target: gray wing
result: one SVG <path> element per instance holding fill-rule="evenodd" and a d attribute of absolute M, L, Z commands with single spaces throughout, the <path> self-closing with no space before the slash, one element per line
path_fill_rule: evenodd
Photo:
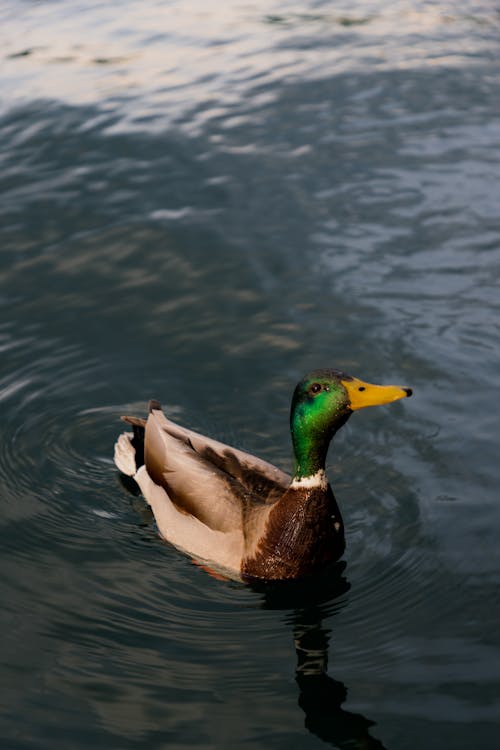
<path fill-rule="evenodd" d="M 148 418 L 145 431 L 145 467 L 154 482 L 166 490 L 170 499 L 178 509 L 194 516 L 211 528 L 222 531 L 229 531 L 242 526 L 242 511 L 244 507 L 255 504 L 272 503 L 282 495 L 290 483 L 290 477 L 272 465 L 253 456 L 179 426 L 167 419 L 161 410 L 153 409 Z"/>
<path fill-rule="evenodd" d="M 168 419 L 164 416 L 164 429 L 171 435 L 186 443 L 199 455 L 215 466 L 236 479 L 250 492 L 255 493 L 265 499 L 269 493 L 277 493 L 282 494 L 288 487 L 292 478 L 275 466 L 250 454 L 180 426 Z"/>

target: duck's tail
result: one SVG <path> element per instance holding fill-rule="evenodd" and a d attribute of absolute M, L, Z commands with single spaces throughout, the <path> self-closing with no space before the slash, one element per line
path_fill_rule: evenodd
<path fill-rule="evenodd" d="M 115 463 L 120 472 L 128 476 L 133 477 L 144 462 L 144 442 L 145 426 L 146 420 L 134 417 L 125 416 L 120 418 L 133 426 L 133 432 L 125 432 L 120 435 L 115 443 L 114 458 Z"/>
<path fill-rule="evenodd" d="M 134 476 L 138 470 L 144 463 L 144 442 L 146 419 L 132 416 L 122 416 L 121 420 L 132 426 L 133 432 L 122 433 L 119 437 L 115 444 L 114 459 L 116 465 L 120 472 L 128 476 Z M 159 402 L 155 400 L 150 400 L 147 411 L 160 410 L 161 406 Z"/>

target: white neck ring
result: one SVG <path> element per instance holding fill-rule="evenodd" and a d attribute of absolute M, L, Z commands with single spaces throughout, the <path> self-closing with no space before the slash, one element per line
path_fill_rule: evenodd
<path fill-rule="evenodd" d="M 326 489 L 328 485 L 327 477 L 324 469 L 320 469 L 313 475 L 302 477 L 295 477 L 291 484 L 291 488 L 297 489 L 306 488 L 313 488 Z"/>

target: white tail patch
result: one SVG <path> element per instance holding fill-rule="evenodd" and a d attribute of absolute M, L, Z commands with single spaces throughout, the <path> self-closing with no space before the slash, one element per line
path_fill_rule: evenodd
<path fill-rule="evenodd" d="M 134 476 L 137 470 L 135 458 L 135 450 L 131 442 L 133 435 L 132 433 L 122 433 L 119 437 L 115 444 L 114 457 L 114 461 L 118 469 L 124 474 L 130 476 Z"/>
<path fill-rule="evenodd" d="M 290 486 L 290 487 L 295 489 L 318 488 L 326 490 L 328 483 L 325 471 L 322 469 L 312 475 L 304 477 L 298 477 L 294 478 Z"/>

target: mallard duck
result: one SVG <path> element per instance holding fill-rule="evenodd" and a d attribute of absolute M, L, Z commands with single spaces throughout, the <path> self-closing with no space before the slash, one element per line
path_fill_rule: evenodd
<path fill-rule="evenodd" d="M 410 396 L 413 392 L 407 387 L 372 385 L 332 368 L 311 371 L 297 385 L 292 398 L 290 423 L 295 462 L 293 477 L 263 460 L 180 426 L 166 418 L 158 401 L 150 401 L 148 418 L 122 417 L 134 430 L 120 435 L 115 446 L 115 463 L 123 474 L 133 477 L 152 510 L 161 536 L 205 566 L 232 579 L 288 580 L 310 576 L 341 557 L 345 549 L 344 526 L 338 506 L 325 473 L 325 461 L 330 442 L 337 431 L 355 411 L 365 407 L 388 403 Z"/>

